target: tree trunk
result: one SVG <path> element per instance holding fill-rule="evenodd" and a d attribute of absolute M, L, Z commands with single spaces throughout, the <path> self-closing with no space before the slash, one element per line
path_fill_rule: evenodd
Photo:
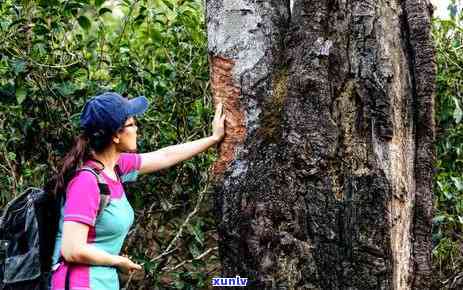
<path fill-rule="evenodd" d="M 434 49 L 431 40 L 431 7 L 427 0 L 377 1 L 372 0 L 266 1 L 238 0 L 207 0 L 206 5 L 212 85 L 215 103 L 223 100 L 226 116 L 226 136 L 219 149 L 220 157 L 214 166 L 216 206 L 219 223 L 219 250 L 222 260 L 224 277 L 248 277 L 253 289 L 430 289 L 431 270 L 432 167 L 435 158 L 433 109 L 435 82 Z"/>

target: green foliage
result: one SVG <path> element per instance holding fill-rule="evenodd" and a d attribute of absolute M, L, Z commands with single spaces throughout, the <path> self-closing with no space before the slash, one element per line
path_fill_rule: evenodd
<path fill-rule="evenodd" d="M 455 17 L 449 20 L 435 19 L 433 33 L 436 45 L 438 70 L 437 82 L 436 117 L 438 130 L 436 147 L 437 151 L 437 158 L 435 182 L 435 194 L 434 201 L 435 211 L 433 221 L 433 260 L 435 268 L 435 272 L 439 274 L 438 280 L 442 281 L 459 271 L 463 265 L 463 255 L 459 249 L 463 242 L 463 130 L 462 115 L 463 101 L 461 93 L 463 89 L 463 27 L 459 18 Z"/>
<path fill-rule="evenodd" d="M 30 185 L 41 186 L 57 168 L 58 162 L 71 147 L 78 132 L 79 114 L 86 100 L 94 95 L 111 90 L 130 97 L 144 94 L 152 105 L 140 121 L 139 152 L 146 152 L 208 136 L 213 113 L 208 82 L 208 63 L 203 9 L 201 0 L 125 0 L 118 4 L 114 1 L 94 0 L 51 0 L 21 1 L 5 0 L 0 2 L 0 110 L 0 201 L 2 205 Z M 144 239 L 126 250 L 145 265 L 146 276 L 143 281 L 132 282 L 132 289 L 140 289 L 143 282 L 149 290 L 154 285 L 183 289 L 204 288 L 208 266 L 216 257 L 216 252 L 211 253 L 207 263 L 196 260 L 169 273 L 163 273 L 162 269 L 180 260 L 191 260 L 216 244 L 211 237 L 216 232 L 211 215 L 211 203 L 206 197 L 197 213 L 191 220 L 180 240 L 182 250 L 155 262 L 149 260 L 166 248 L 195 204 L 200 190 L 205 187 L 208 169 L 215 157 L 211 150 L 166 171 L 141 177 L 135 188 L 130 188 L 132 205 L 136 208 L 140 223 L 153 232 L 149 236 L 145 231 L 143 237 L 156 241 L 150 249 L 143 247 Z M 150 209 L 153 214 L 147 222 L 140 213 L 148 214 Z M 153 250 L 150 257 L 144 254 L 148 250 Z M 160 281 L 164 274 L 170 278 Z"/>

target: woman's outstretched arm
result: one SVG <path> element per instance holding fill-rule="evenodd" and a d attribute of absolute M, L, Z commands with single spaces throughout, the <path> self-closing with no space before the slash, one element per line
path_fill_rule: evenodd
<path fill-rule="evenodd" d="M 182 161 L 187 160 L 209 148 L 211 146 L 217 143 L 223 138 L 225 133 L 224 128 L 225 114 L 222 115 L 222 110 L 223 106 L 220 102 L 217 107 L 212 125 L 213 127 L 213 132 L 212 136 L 185 143 L 169 146 L 152 152 L 140 154 L 141 158 L 141 164 L 139 172 L 140 174 L 152 172 L 170 167 Z"/>

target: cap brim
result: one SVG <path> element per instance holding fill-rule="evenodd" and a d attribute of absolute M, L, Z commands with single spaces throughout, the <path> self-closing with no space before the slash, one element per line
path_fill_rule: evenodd
<path fill-rule="evenodd" d="M 129 116 L 138 116 L 143 114 L 147 109 L 149 104 L 148 99 L 144 96 L 141 96 L 128 100 L 128 112 Z"/>

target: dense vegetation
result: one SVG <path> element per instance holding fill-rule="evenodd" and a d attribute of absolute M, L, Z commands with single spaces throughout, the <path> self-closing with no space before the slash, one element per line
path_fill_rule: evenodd
<path fill-rule="evenodd" d="M 144 152 L 208 136 L 213 112 L 209 87 L 204 13 L 201 0 L 125 0 L 121 2 L 100 0 L 72 0 L 22 1 L 4 0 L 0 5 L 0 206 L 30 185 L 42 186 L 56 170 L 58 162 L 70 147 L 78 131 L 79 113 L 86 99 L 96 94 L 110 90 L 129 96 L 146 95 L 151 102 L 150 110 L 140 119 L 139 151 Z M 136 289 L 170 288 L 185 289 L 205 288 L 218 270 L 215 227 L 212 216 L 211 196 L 208 190 L 208 170 L 215 157 L 212 149 L 200 155 L 168 170 L 140 178 L 138 183 L 130 189 L 132 203 L 137 212 L 137 225 L 132 231 L 126 243 L 125 251 L 144 265 L 145 274 L 130 278 L 129 288 Z M 433 222 L 433 259 L 435 267 L 437 288 L 463 268 L 463 106 L 461 92 L 463 88 L 463 27 L 459 18 L 455 16 L 449 20 L 434 20 L 434 34 L 438 55 L 438 91 L 436 103 L 436 117 L 438 132 L 435 192 L 435 216 Z"/>
<path fill-rule="evenodd" d="M 463 28 L 460 16 L 456 16 L 453 12 L 453 17 L 448 20 L 435 19 L 433 32 L 437 51 L 437 62 L 438 66 L 436 110 L 437 138 L 437 157 L 434 197 L 435 209 L 433 223 L 433 259 L 436 276 L 436 287 L 449 286 L 454 278 L 463 271 L 463 164 L 463 100 L 462 96 L 463 88 Z"/>
<path fill-rule="evenodd" d="M 0 204 L 4 204 L 28 186 L 42 186 L 57 169 L 58 160 L 69 150 L 78 131 L 79 114 L 85 101 L 92 96 L 105 91 L 115 91 L 130 97 L 141 95 L 147 96 L 151 103 L 149 110 L 140 120 L 139 152 L 145 152 L 211 135 L 212 108 L 209 84 L 204 16 L 201 0 L 125 0 L 121 2 L 100 0 L 63 0 L 25 1 L 7 0 L 0 3 Z M 178 289 L 205 288 L 217 269 L 215 232 L 208 195 L 208 169 L 215 157 L 213 149 L 208 151 L 175 167 L 147 176 L 142 176 L 134 187 L 130 188 L 132 204 L 137 212 L 137 224 L 127 241 L 125 251 L 144 266 L 146 274 L 132 277 L 129 289 L 152 289 L 156 287 L 173 287 Z M 169 245 L 181 229 L 183 234 Z M 159 257 L 168 248 L 169 254 Z"/>

